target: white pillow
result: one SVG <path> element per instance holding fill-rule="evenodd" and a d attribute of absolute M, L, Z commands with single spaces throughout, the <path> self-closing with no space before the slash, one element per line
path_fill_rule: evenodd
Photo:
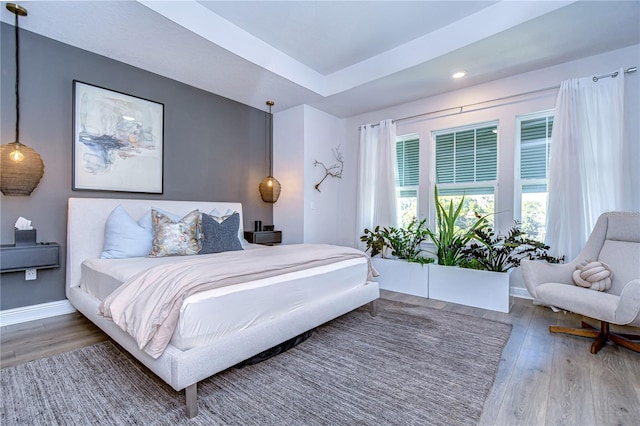
<path fill-rule="evenodd" d="M 104 239 L 104 243 L 103 250 L 100 257 L 104 259 L 113 259 L 135 257 L 143 257 L 147 255 L 151 249 L 153 236 L 151 227 L 147 228 L 142 225 L 145 215 L 137 223 L 120 204 L 110 214 L 105 224 Z"/>
<path fill-rule="evenodd" d="M 152 207 L 143 217 L 139 219 L 138 224 L 146 229 L 148 229 L 151 234 L 153 239 L 153 232 L 152 215 L 151 210 L 155 210 L 169 217 L 172 221 L 177 222 L 183 217 L 156 207 Z"/>
<path fill-rule="evenodd" d="M 227 209 L 225 213 L 223 214 L 218 211 L 217 208 L 214 208 L 209 214 L 212 216 L 219 218 L 221 218 L 225 216 L 229 216 L 236 212 L 235 211 L 230 209 Z M 215 219 L 219 222 L 217 223 L 221 223 L 222 220 L 219 220 Z"/>
<path fill-rule="evenodd" d="M 576 285 L 586 288 L 599 291 L 607 291 L 611 288 L 612 280 L 612 272 L 609 266 L 603 262 L 586 260 L 577 265 L 576 269 L 573 273 L 573 280 Z"/>

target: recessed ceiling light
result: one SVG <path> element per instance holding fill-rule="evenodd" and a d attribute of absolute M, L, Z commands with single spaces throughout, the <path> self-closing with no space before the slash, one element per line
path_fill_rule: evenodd
<path fill-rule="evenodd" d="M 124 115 L 121 117 L 125 120 L 130 121 L 135 121 L 135 118 L 133 117 L 128 116 Z"/>
<path fill-rule="evenodd" d="M 460 71 L 462 72 L 457 72 L 452 75 L 453 78 L 457 79 L 461 78 L 465 76 L 465 72 Z"/>

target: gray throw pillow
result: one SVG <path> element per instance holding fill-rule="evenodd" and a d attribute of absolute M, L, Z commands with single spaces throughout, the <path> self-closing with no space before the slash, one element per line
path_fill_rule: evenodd
<path fill-rule="evenodd" d="M 199 254 L 206 254 L 230 251 L 243 250 L 241 243 L 238 238 L 238 234 L 240 218 L 239 213 L 236 212 L 219 222 L 216 217 L 202 212 L 201 230 L 202 236 L 202 245 Z"/>

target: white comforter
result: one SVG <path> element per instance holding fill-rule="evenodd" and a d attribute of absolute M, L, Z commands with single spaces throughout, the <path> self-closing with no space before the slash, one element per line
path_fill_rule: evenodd
<path fill-rule="evenodd" d="M 303 245 L 286 245 L 243 251 L 235 251 L 203 256 L 191 257 L 171 264 L 155 266 L 131 278 L 106 298 L 100 306 L 100 313 L 107 318 L 111 318 L 118 326 L 136 339 L 139 348 L 154 358 L 159 357 L 169 342 L 177 324 L 183 299 L 197 292 L 245 282 L 332 263 L 337 261 L 368 256 L 360 250 L 347 247 L 305 244 Z M 367 279 L 371 280 L 375 272 L 370 265 Z"/>

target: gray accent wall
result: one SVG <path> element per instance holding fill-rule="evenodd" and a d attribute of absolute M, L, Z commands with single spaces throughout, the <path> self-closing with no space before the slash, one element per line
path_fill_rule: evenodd
<path fill-rule="evenodd" d="M 20 111 L 20 140 L 40 153 L 45 165 L 44 177 L 30 197 L 0 196 L 0 242 L 5 245 L 14 243 L 14 224 L 19 215 L 30 219 L 37 230 L 37 242 L 58 242 L 61 246 L 61 268 L 40 270 L 35 281 L 24 281 L 24 271 L 0 274 L 0 309 L 4 310 L 65 299 L 66 212 L 68 197 L 126 198 L 239 202 L 243 204 L 245 229 L 252 229 L 253 220 L 262 220 L 263 224 L 272 223 L 272 205 L 261 201 L 257 188 L 260 181 L 267 173 L 265 112 L 114 60 L 58 42 L 20 29 L 21 56 Z M 159 195 L 94 191 L 72 191 L 72 83 L 73 79 L 158 102 L 164 103 L 164 193 Z M 15 81 L 14 42 L 14 27 L 1 23 L 1 126 L 0 131 L 2 144 L 14 142 L 15 110 L 14 85 Z"/>

